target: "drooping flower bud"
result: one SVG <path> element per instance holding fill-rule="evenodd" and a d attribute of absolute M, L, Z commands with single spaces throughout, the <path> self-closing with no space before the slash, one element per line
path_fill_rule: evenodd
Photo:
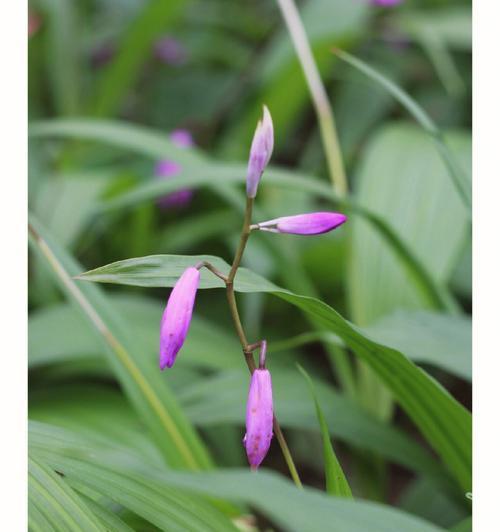
<path fill-rule="evenodd" d="M 244 439 L 244 443 L 248 459 L 252 469 L 257 469 L 265 457 L 269 449 L 273 433 L 273 409 L 272 384 L 270 372 L 264 367 L 265 359 L 266 343 L 264 340 L 262 343 L 259 368 L 254 371 L 251 378 L 247 405 L 246 420 L 246 433 Z"/>
<path fill-rule="evenodd" d="M 258 122 L 251 146 L 247 174 L 247 196 L 250 198 L 255 198 L 261 177 L 270 159 L 273 150 L 274 140 L 273 122 L 268 108 L 264 105 L 262 119 Z"/>
<path fill-rule="evenodd" d="M 257 224 L 251 228 L 278 233 L 285 233 L 301 235 L 315 235 L 325 233 L 331 231 L 345 222 L 347 218 L 344 214 L 332 212 L 318 212 L 284 217 L 282 217 Z"/>
<path fill-rule="evenodd" d="M 177 354 L 185 341 L 191 320 L 197 290 L 199 285 L 200 273 L 198 269 L 194 267 L 190 267 L 186 269 L 173 288 L 169 298 L 161 320 L 160 339 L 160 369 L 170 368 L 174 364 Z"/>

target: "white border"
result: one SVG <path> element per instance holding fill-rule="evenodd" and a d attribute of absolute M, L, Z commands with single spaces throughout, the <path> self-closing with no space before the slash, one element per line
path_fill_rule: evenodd
<path fill-rule="evenodd" d="M 0 35 L 0 48 L 2 71 L 0 87 L 1 125 L 1 174 L 2 189 L 0 213 L 1 245 L 1 330 L 0 344 L 2 364 L 0 390 L 2 450 L 1 455 L 2 489 L 2 527 L 6 530 L 16 531 L 27 530 L 27 275 L 27 234 L 26 223 L 27 199 L 27 1 L 17 1 L 2 5 L 5 23 Z"/>
<path fill-rule="evenodd" d="M 473 167 L 474 185 L 473 250 L 474 254 L 473 275 L 474 304 L 473 313 L 473 352 L 474 474 L 473 493 L 474 531 L 491 530 L 499 504 L 498 491 L 498 479 L 500 475 L 500 429 L 499 425 L 500 351 L 498 336 L 500 329 L 500 292 L 499 288 L 500 266 L 500 161 L 500 76 L 498 67 L 500 7 L 499 3 L 475 0 L 473 17 L 474 23 L 474 80 L 473 129 L 474 161 Z"/>

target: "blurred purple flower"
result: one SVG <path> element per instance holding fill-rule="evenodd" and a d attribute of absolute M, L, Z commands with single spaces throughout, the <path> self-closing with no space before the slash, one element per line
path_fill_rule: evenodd
<path fill-rule="evenodd" d="M 261 363 L 258 369 L 253 372 L 250 383 L 247 405 L 246 418 L 246 433 L 243 441 L 244 443 L 249 463 L 252 469 L 257 469 L 262 462 L 268 452 L 273 434 L 273 409 L 272 382 L 270 372 L 264 368 L 264 363 L 266 346 L 266 342 L 263 340 L 261 350 Z"/>
<path fill-rule="evenodd" d="M 183 64 L 186 62 L 188 55 L 184 46 L 176 39 L 170 36 L 165 36 L 156 41 L 154 48 L 154 52 L 156 57 L 161 61 L 169 65 L 176 66 Z"/>
<path fill-rule="evenodd" d="M 255 198 L 260 180 L 263 173 L 270 160 L 272 154 L 274 143 L 274 132 L 272 119 L 268 109 L 264 104 L 263 111 L 263 117 L 259 121 L 252 141 L 248 163 L 247 178 L 247 184 L 246 189 L 248 198 Z"/>
<path fill-rule="evenodd" d="M 371 0 L 372 3 L 379 6 L 385 7 L 389 7 L 394 6 L 400 4 L 404 0 Z"/>
<path fill-rule="evenodd" d="M 37 13 L 29 9 L 28 12 L 28 37 L 31 37 L 37 32 L 41 25 L 42 21 L 41 16 Z"/>
<path fill-rule="evenodd" d="M 325 233 L 331 231 L 345 222 L 347 218 L 344 214 L 332 212 L 314 212 L 316 213 L 303 214 L 292 216 L 283 217 L 256 224 L 253 228 L 276 233 L 285 233 L 301 235 L 315 235 Z"/>
<path fill-rule="evenodd" d="M 166 209 L 173 207 L 183 207 L 189 204 L 194 194 L 191 189 L 182 189 L 167 195 L 159 199 L 157 203 L 161 208 Z M 171 160 L 166 159 L 159 162 L 155 168 L 155 177 L 160 178 L 167 179 L 178 175 L 182 169 L 181 165 Z M 187 129 L 177 129 L 171 132 L 170 137 L 171 142 L 176 146 L 180 148 L 188 148 L 195 145 L 192 135 Z"/>
<path fill-rule="evenodd" d="M 110 43 L 106 43 L 93 50 L 91 53 L 90 60 L 91 64 L 94 68 L 98 68 L 102 67 L 107 64 L 112 60 L 116 53 L 116 49 L 114 45 Z"/>
<path fill-rule="evenodd" d="M 193 196 L 193 191 L 189 189 L 182 189 L 166 195 L 158 199 L 157 202 L 161 208 L 166 209 L 174 207 L 183 207 L 189 204 Z M 181 165 L 171 160 L 162 160 L 155 166 L 155 177 L 162 179 L 168 179 L 179 174 L 182 169 Z"/>
<path fill-rule="evenodd" d="M 199 285 L 200 273 L 198 269 L 194 267 L 188 267 L 178 280 L 172 290 L 162 317 L 160 332 L 160 369 L 171 368 L 175 361 L 177 354 L 185 341 L 190 324 L 197 290 Z"/>
<path fill-rule="evenodd" d="M 170 140 L 178 147 L 182 148 L 186 148 L 193 147 L 195 144 L 193 138 L 191 134 L 188 130 L 184 129 L 177 129 L 172 131 L 170 135 Z"/>

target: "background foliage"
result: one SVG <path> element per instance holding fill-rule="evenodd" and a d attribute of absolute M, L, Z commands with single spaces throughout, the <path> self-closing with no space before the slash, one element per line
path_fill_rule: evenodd
<path fill-rule="evenodd" d="M 471 454 L 471 241 L 470 237 L 471 95 L 471 3 L 448 0 L 406 1 L 389 10 L 362 0 L 311 0 L 298 3 L 305 28 L 334 111 L 349 182 L 350 195 L 342 199 L 333 193 L 315 114 L 302 71 L 276 2 L 220 0 L 31 0 L 30 5 L 29 70 L 30 155 L 29 166 L 30 250 L 29 283 L 29 521 L 31 530 L 200 530 L 395 531 L 470 530 Z M 204 272 L 188 339 L 173 370 L 160 373 L 157 363 L 159 322 L 169 288 L 195 255 L 209 255 L 222 271 L 232 259 L 244 206 L 243 185 L 250 142 L 263 102 L 269 106 L 275 125 L 275 153 L 260 185 L 255 220 L 315 210 L 339 210 L 348 214 L 349 223 L 332 233 L 314 238 L 254 233 L 235 284 L 249 338 L 267 338 L 277 413 L 306 488 L 293 487 L 276 441 L 258 474 L 248 471 L 242 441 L 248 378 L 219 281 Z M 157 199 L 185 187 L 195 190 L 190 204 L 162 209 Z M 180 164 L 179 174 L 167 180 L 154 177 L 155 164 L 165 158 Z M 177 146 L 168 135 L 178 127 L 190 130 L 197 146 L 188 149 Z M 176 44 L 177 56 L 166 60 L 157 50 L 164 41 Z"/>

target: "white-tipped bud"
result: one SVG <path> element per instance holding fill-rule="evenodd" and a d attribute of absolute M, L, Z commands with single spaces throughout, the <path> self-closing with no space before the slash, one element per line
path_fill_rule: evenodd
<path fill-rule="evenodd" d="M 263 117 L 258 123 L 253 139 L 250 152 L 247 175 L 247 196 L 252 199 L 256 196 L 258 185 L 265 169 L 268 164 L 272 154 L 274 143 L 274 134 L 272 118 L 268 109 L 264 104 L 263 111 Z"/>

